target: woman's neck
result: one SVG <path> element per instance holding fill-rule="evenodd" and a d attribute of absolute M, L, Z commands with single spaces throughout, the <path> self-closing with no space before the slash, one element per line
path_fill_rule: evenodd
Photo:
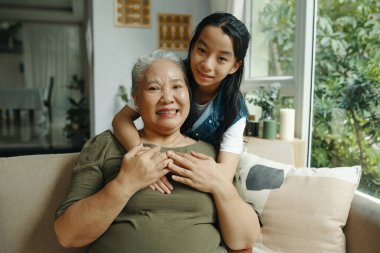
<path fill-rule="evenodd" d="M 179 130 L 173 133 L 169 134 L 158 134 L 154 132 L 150 131 L 146 129 L 142 129 L 140 132 L 140 138 L 143 143 L 147 143 L 152 144 L 163 147 L 179 147 L 188 145 L 194 143 L 195 141 L 181 134 Z"/>

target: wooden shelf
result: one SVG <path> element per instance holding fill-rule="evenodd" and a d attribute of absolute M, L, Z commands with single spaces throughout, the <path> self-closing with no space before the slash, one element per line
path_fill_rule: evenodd
<path fill-rule="evenodd" d="M 295 165 L 293 166 L 298 167 L 303 167 L 306 165 L 305 160 L 305 142 L 300 139 L 295 139 L 291 141 L 279 140 L 281 139 L 270 140 L 261 138 L 246 136 L 244 138 L 245 142 L 246 140 L 247 151 L 262 157 L 268 159 L 278 162 Z"/>

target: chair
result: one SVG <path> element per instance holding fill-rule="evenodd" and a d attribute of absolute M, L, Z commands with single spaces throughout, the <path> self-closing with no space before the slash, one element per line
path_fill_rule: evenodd
<path fill-rule="evenodd" d="M 54 77 L 50 77 L 50 81 L 49 83 L 47 96 L 45 100 L 43 102 L 44 106 L 46 107 L 48 111 L 48 116 L 50 124 L 52 121 L 52 117 L 51 104 L 51 100 L 52 94 L 54 83 Z"/>

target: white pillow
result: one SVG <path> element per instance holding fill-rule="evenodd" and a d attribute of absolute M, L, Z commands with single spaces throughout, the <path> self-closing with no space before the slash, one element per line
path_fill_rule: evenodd
<path fill-rule="evenodd" d="M 256 253 L 268 252 L 311 253 L 332 252 L 337 253 L 346 251 L 345 238 L 342 228 L 346 223 L 352 199 L 359 182 L 361 173 L 361 166 L 330 168 L 299 168 L 265 159 L 250 153 L 243 153 L 241 157 L 235 179 L 241 196 L 249 203 L 253 203 L 262 217 L 263 225 L 261 233 L 252 251 Z"/>

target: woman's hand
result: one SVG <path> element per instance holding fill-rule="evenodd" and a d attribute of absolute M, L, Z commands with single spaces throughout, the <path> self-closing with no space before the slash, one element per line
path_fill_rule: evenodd
<path fill-rule="evenodd" d="M 133 194 L 138 191 L 156 182 L 161 178 L 166 175 L 169 171 L 167 167 L 172 161 L 166 154 L 160 152 L 160 147 L 154 147 L 150 149 L 146 149 L 141 143 L 133 148 L 126 154 L 124 156 L 121 166 L 119 174 L 116 179 L 123 185 L 127 186 L 131 194 Z"/>
<path fill-rule="evenodd" d="M 168 180 L 166 176 L 163 176 L 154 183 L 153 184 L 149 186 L 152 190 L 155 190 L 161 193 L 165 194 L 170 194 L 173 189 L 173 187 Z M 152 149 L 151 148 L 143 146 L 138 152 L 137 155 L 138 155 L 142 154 L 148 150 Z"/>
<path fill-rule="evenodd" d="M 219 189 L 225 184 L 228 180 L 222 173 L 214 159 L 206 155 L 200 153 L 194 152 L 189 153 L 191 154 L 181 153 L 177 153 L 172 151 L 168 151 L 167 154 L 174 162 L 169 164 L 168 167 L 175 175 L 172 176 L 173 180 L 187 185 L 196 189 L 203 192 L 215 193 Z"/>

